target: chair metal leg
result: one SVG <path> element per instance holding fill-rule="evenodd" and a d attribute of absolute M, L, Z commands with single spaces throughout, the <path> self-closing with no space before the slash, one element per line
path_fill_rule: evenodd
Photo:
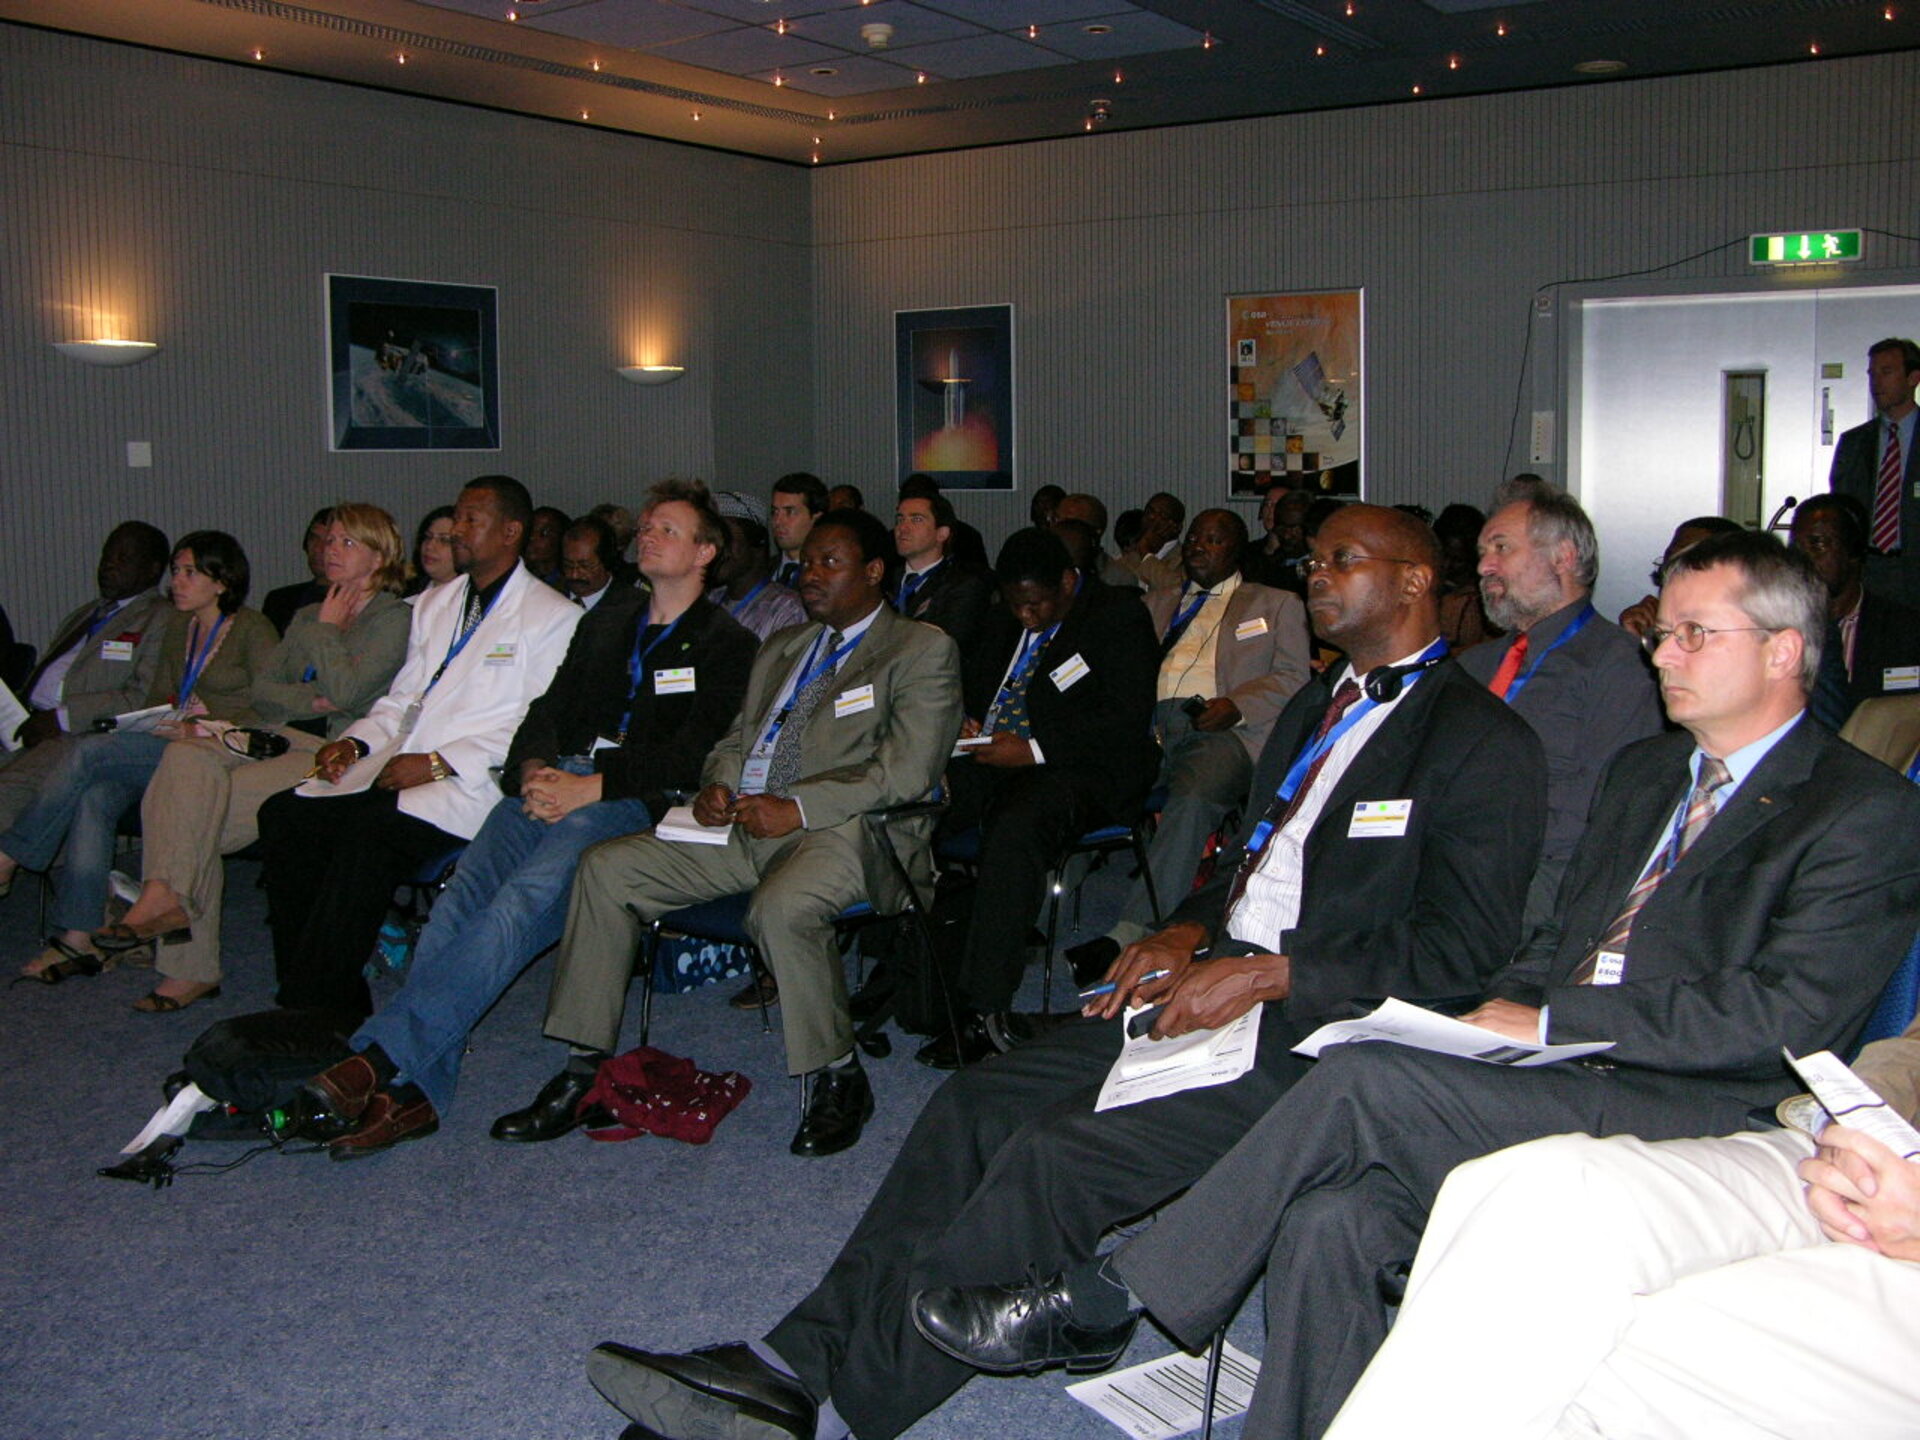
<path fill-rule="evenodd" d="M 1143 826 L 1137 825 L 1131 829 L 1130 835 L 1134 856 L 1144 883 L 1152 915 L 1156 926 L 1163 922 L 1163 914 L 1155 883 L 1147 858 L 1147 844 Z"/>
<path fill-rule="evenodd" d="M 1224 1325 L 1214 1336 L 1210 1348 L 1203 1397 L 1202 1413 L 1201 1440 L 1211 1440 L 1213 1421 L 1220 1371 L 1226 1338 L 1226 1328 Z"/>
<path fill-rule="evenodd" d="M 642 948 L 644 957 L 643 986 L 641 1003 L 640 1046 L 645 1047 L 649 1042 L 650 1023 L 660 930 L 660 923 L 657 919 L 649 924 Z"/>
<path fill-rule="evenodd" d="M 1066 864 L 1064 860 L 1054 870 L 1049 878 L 1047 920 L 1045 930 L 1045 951 L 1043 961 L 1043 989 L 1041 1014 L 1052 1015 L 1052 991 L 1059 905 L 1062 891 Z"/>
<path fill-rule="evenodd" d="M 747 943 L 743 948 L 748 958 L 751 978 L 755 986 L 763 1034 L 771 1034 L 768 1001 L 766 995 L 766 983 L 769 978 L 764 959 L 755 944 Z"/>

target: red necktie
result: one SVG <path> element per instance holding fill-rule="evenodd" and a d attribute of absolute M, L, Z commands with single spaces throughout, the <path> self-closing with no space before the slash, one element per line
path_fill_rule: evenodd
<path fill-rule="evenodd" d="M 1900 511 L 1902 471 L 1902 460 L 1898 426 L 1890 421 L 1887 427 L 1887 441 L 1877 479 L 1871 525 L 1870 543 L 1873 549 L 1882 554 L 1891 554 L 1901 548 Z"/>
<path fill-rule="evenodd" d="M 1529 641 L 1527 632 L 1523 630 L 1515 637 L 1490 682 L 1489 688 L 1494 695 L 1504 700 L 1509 689 L 1522 668 L 1528 649 Z"/>

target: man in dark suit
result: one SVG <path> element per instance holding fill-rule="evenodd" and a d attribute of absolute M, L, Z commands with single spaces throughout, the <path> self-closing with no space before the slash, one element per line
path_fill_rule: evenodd
<path fill-rule="evenodd" d="M 1809 498 L 1796 509 L 1790 531 L 1790 544 L 1807 556 L 1826 589 L 1833 630 L 1829 643 L 1837 642 L 1839 667 L 1846 677 L 1845 715 L 1862 701 L 1888 694 L 1920 691 L 1920 611 L 1866 588 L 1863 581 L 1867 552 L 1867 521 L 1852 495 L 1829 494 Z"/>
<path fill-rule="evenodd" d="M 640 568 L 651 590 L 605 585 L 595 606 L 581 618 L 551 686 L 531 705 L 508 750 L 499 781 L 505 796 L 489 813 L 419 938 L 403 989 L 351 1037 L 356 1054 L 308 1082 L 322 1112 L 340 1124 L 315 1126 L 338 1157 L 358 1156 L 432 1132 L 453 1097 L 467 1034 L 530 961 L 561 937 L 573 875 L 585 850 L 601 841 L 646 830 L 668 808 L 668 792 L 695 786 L 703 759 L 738 713 L 757 640 L 702 595 L 706 573 L 723 551 L 726 532 L 701 483 L 668 481 L 654 487 L 639 527 Z"/>
<path fill-rule="evenodd" d="M 42 744 L 64 734 L 87 734 L 96 720 L 142 707 L 157 666 L 165 622 L 174 612 L 157 588 L 171 556 L 166 536 L 151 525 L 132 520 L 115 527 L 105 542 L 96 567 L 97 600 L 78 607 L 63 618 L 17 695 L 30 712 L 15 736 L 22 749 L 0 755 L 0 829 L 8 826 L 30 806 L 59 756 L 61 747 Z"/>
<path fill-rule="evenodd" d="M 890 597 L 901 615 L 936 626 L 955 640 L 965 666 L 985 625 L 994 597 L 991 577 L 967 566 L 948 553 L 957 518 L 949 501 L 937 492 L 931 496 L 903 494 L 897 502 L 893 526 L 894 544 L 901 563 Z"/>
<path fill-rule="evenodd" d="M 1113 977 L 1121 987 L 1096 1005 L 1106 1023 L 1079 1023 L 961 1072 L 930 1101 L 843 1252 L 817 1288 L 762 1341 L 673 1356 L 602 1345 L 589 1362 L 589 1379 L 624 1412 L 670 1440 L 715 1433 L 746 1414 L 772 1436 L 829 1434 L 834 1412 L 864 1440 L 896 1436 L 975 1373 L 917 1337 L 905 1309 L 915 1288 L 995 1279 L 1034 1259 L 1048 1268 L 1090 1257 L 1106 1229 L 1160 1205 L 1203 1173 L 1309 1068 L 1289 1047 L 1324 1020 L 1390 992 L 1432 1001 L 1478 991 L 1518 942 L 1519 914 L 1544 824 L 1545 765 L 1537 738 L 1503 705 L 1440 656 L 1437 603 L 1438 543 L 1424 524 L 1400 512 L 1356 504 L 1329 518 L 1314 541 L 1309 607 L 1319 632 L 1344 647 L 1353 665 L 1303 689 L 1277 721 L 1253 783 L 1261 799 L 1229 848 L 1214 882 L 1185 903 L 1165 930 L 1125 951 Z M 1121 1047 L 1120 1008 L 1134 993 L 1188 1016 L 1266 997 L 1255 1064 L 1236 1080 L 1095 1113 L 1096 1096 Z M 1359 805 L 1395 823 L 1355 825 Z M 1147 969 L 1180 973 L 1137 985 Z M 1212 940 L 1212 958 L 1190 962 Z"/>
<path fill-rule="evenodd" d="M 333 515 L 332 506 L 319 508 L 311 518 L 303 539 L 303 555 L 310 574 L 310 579 L 271 590 L 262 600 L 260 609 L 279 634 L 284 635 L 298 609 L 325 600 L 329 587 L 324 565 L 325 544 Z"/>
<path fill-rule="evenodd" d="M 646 834 L 596 846 L 580 864 L 550 992 L 544 1033 L 570 1047 L 569 1065 L 541 1090 L 531 1106 L 502 1118 L 493 1132 L 502 1139 L 547 1140 L 571 1131 L 599 1063 L 617 1044 L 635 951 L 645 923 L 678 907 L 752 891 L 746 924 L 778 981 L 789 1070 L 809 1078 L 810 1100 L 791 1148 L 805 1157 L 835 1153 L 856 1143 L 873 1107 L 872 1092 L 854 1052 L 843 965 L 834 940 L 833 919 L 857 900 L 885 910 L 903 900 L 894 870 L 862 821 L 867 812 L 924 798 L 934 789 L 961 722 L 959 667 L 952 640 L 932 628 L 903 620 L 884 602 L 882 580 L 892 541 L 882 523 L 862 510 L 821 514 L 803 542 L 800 594 L 812 621 L 772 635 L 757 655 L 744 702 L 733 724 L 705 759 L 692 816 L 726 837 L 720 844 L 680 843 Z M 924 821 L 897 826 L 902 847 L 925 837 Z"/>
<path fill-rule="evenodd" d="M 1920 830 L 1920 794 L 1899 775 L 1804 718 L 1824 624 L 1824 594 L 1807 564 L 1769 535 L 1744 532 L 1701 541 L 1670 568 L 1651 640 L 1669 715 L 1682 729 L 1626 748 L 1609 769 L 1551 922 L 1535 933 L 1468 1016 L 1490 1039 L 1614 1042 L 1603 1057 L 1518 1069 L 1385 1043 L 1337 1046 L 1148 1231 L 1105 1260 L 1022 1293 L 1027 1305 L 1089 1325 L 1100 1352 L 1115 1349 L 1139 1303 L 1186 1345 L 1202 1346 L 1264 1270 L 1269 1341 L 1244 1435 L 1263 1439 L 1320 1434 L 1386 1333 L 1382 1280 L 1410 1260 L 1441 1180 L 1459 1162 L 1539 1136 L 1582 1131 L 1659 1140 L 1742 1129 L 1751 1108 L 1772 1104 L 1796 1088 L 1780 1051 L 1848 1050 L 1920 922 L 1920 852 L 1888 839 Z M 1006 1299 L 981 1288 L 923 1296 L 915 1308 L 924 1332 L 993 1342 L 952 1346 L 963 1353 L 1068 1360 L 1083 1341 L 1008 1319 Z"/>
<path fill-rule="evenodd" d="M 1916 388 L 1920 388 L 1920 347 L 1913 339 L 1889 338 L 1872 345 L 1868 353 L 1868 378 L 1875 416 L 1842 434 L 1830 469 L 1829 490 L 1854 497 L 1867 514 L 1870 551 L 1865 576 L 1869 588 L 1909 605 L 1920 606 L 1920 463 L 1916 463 Z"/>
<path fill-rule="evenodd" d="M 976 884 L 942 896 L 942 907 L 958 902 L 966 911 L 956 985 L 959 1013 L 956 1028 L 923 1047 L 916 1058 L 937 1068 L 954 1069 L 1010 1047 L 1003 1021 L 1025 966 L 1025 936 L 1043 900 L 1047 872 L 1079 833 L 1137 816 L 1158 764 L 1150 728 L 1158 650 L 1145 609 L 1133 598 L 1082 580 L 1057 535 L 1033 527 L 1016 532 L 1003 546 L 994 570 L 1004 603 L 989 619 L 975 653 L 966 657 L 964 751 L 948 767 L 950 806 L 940 825 L 945 835 L 981 830 Z"/>

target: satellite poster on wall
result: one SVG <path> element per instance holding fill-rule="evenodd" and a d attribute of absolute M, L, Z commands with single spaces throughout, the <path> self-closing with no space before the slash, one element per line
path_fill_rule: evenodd
<path fill-rule="evenodd" d="M 896 312 L 897 470 L 900 480 L 915 472 L 930 475 L 945 490 L 1014 490 L 1015 486 L 1012 306 L 999 305 Z"/>
<path fill-rule="evenodd" d="M 330 274 L 326 276 L 329 347 L 330 441 L 332 450 L 495 450 L 500 448 L 496 288 Z"/>
<path fill-rule="evenodd" d="M 1278 295 L 1237 295 L 1227 297 L 1229 381 L 1228 414 L 1228 495 L 1233 498 L 1255 498 L 1277 484 L 1327 495 L 1356 498 L 1362 496 L 1363 291 L 1349 290 Z"/>

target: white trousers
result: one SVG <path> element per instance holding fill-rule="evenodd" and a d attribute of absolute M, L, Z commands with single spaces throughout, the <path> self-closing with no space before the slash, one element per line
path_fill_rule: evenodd
<path fill-rule="evenodd" d="M 1691 1440 L 1765 1436 L 1870 1440 L 1920 1436 L 1920 1266 L 1825 1240 L 1805 1204 L 1795 1167 L 1813 1146 L 1795 1131 L 1652 1143 L 1626 1137 L 1558 1136 L 1515 1147 L 1456 1168 L 1440 1192 L 1417 1258 L 1405 1304 L 1388 1338 L 1328 1432 L 1330 1440 L 1520 1440 L 1524 1437 L 1656 1437 Z"/>

